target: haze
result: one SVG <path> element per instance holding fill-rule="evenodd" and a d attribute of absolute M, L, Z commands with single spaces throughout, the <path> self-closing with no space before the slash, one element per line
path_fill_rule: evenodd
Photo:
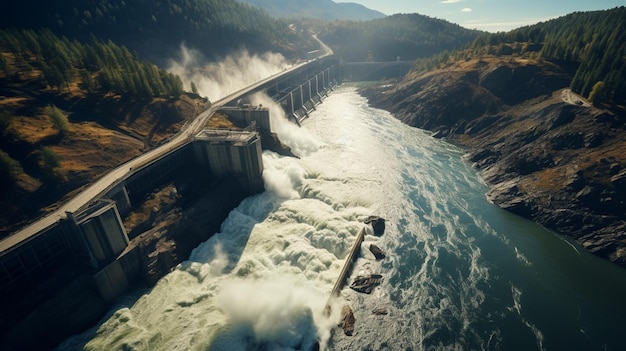
<path fill-rule="evenodd" d="M 353 0 L 352 2 L 361 4 L 369 8 L 389 15 L 397 13 L 417 13 L 449 21 L 470 29 L 477 29 L 491 32 L 506 31 L 526 25 L 533 24 L 562 16 L 572 12 L 581 11 L 603 10 L 626 5 L 625 0 L 598 0 L 594 1 L 584 0 L 557 0 L 553 1 L 537 0 L 527 0 L 523 1 L 507 0 L 390 0 L 383 1 L 377 0 Z"/>

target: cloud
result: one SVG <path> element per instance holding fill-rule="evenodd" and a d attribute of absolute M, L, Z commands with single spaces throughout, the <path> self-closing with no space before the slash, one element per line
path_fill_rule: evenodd
<path fill-rule="evenodd" d="M 446 4 L 452 4 L 462 2 L 467 0 L 444 0 L 442 1 L 441 2 L 441 3 Z"/>
<path fill-rule="evenodd" d="M 464 8 L 460 11 L 465 12 L 472 12 L 472 9 L 470 8 Z"/>

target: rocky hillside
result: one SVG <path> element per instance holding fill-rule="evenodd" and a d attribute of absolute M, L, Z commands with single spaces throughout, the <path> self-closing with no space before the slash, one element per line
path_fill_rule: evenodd
<path fill-rule="evenodd" d="M 362 92 L 373 106 L 386 109 L 409 125 L 433 131 L 435 137 L 444 137 L 468 149 L 468 160 L 481 170 L 484 178 L 491 188 L 487 196 L 497 205 L 541 224 L 560 233 L 574 238 L 589 251 L 626 267 L 626 153 L 626 117 L 623 110 L 609 111 L 596 108 L 566 89 L 573 77 L 555 65 L 544 61 L 493 57 L 478 59 L 469 59 L 446 68 L 420 74 L 410 74 L 402 81 L 395 84 L 364 88 Z"/>

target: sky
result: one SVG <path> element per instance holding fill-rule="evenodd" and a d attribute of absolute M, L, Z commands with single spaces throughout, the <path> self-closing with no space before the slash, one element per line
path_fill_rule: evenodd
<path fill-rule="evenodd" d="M 444 20 L 458 24 L 469 29 L 477 29 L 491 32 L 506 31 L 526 25 L 533 24 L 562 16 L 577 11 L 605 10 L 620 6 L 626 6 L 626 0 L 333 0 L 337 2 L 352 2 L 361 4 L 369 8 L 389 15 L 397 13 L 417 13 Z"/>

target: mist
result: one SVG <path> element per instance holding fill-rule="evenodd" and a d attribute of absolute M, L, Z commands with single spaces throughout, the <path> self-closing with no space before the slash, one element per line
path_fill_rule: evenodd
<path fill-rule="evenodd" d="M 306 128 L 302 128 L 288 120 L 287 116 L 282 107 L 263 92 L 258 92 L 249 97 L 252 105 L 262 105 L 270 110 L 270 120 L 272 131 L 276 133 L 281 141 L 291 148 L 292 152 L 299 157 L 307 156 L 319 150 L 322 145 L 321 141 L 316 138 L 314 134 L 309 132 Z"/>
<path fill-rule="evenodd" d="M 253 83 L 289 68 L 292 64 L 280 54 L 268 52 L 261 55 L 250 54 L 247 50 L 243 49 L 228 56 L 219 62 L 210 62 L 197 50 L 187 47 L 183 44 L 180 49 L 179 58 L 170 60 L 168 71 L 177 75 L 181 78 L 185 91 L 192 91 L 191 84 L 195 84 L 199 95 L 206 97 L 211 101 L 216 101 Z"/>

